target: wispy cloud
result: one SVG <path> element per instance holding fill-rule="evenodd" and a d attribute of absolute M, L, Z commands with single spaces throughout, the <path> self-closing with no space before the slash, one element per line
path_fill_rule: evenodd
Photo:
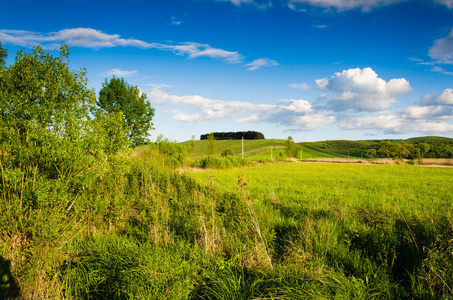
<path fill-rule="evenodd" d="M 128 71 L 115 68 L 116 69 L 112 69 L 103 73 L 104 76 L 111 76 L 126 77 L 133 76 L 137 74 L 139 72 L 135 70 L 133 71 Z"/>
<path fill-rule="evenodd" d="M 311 7 L 317 7 L 327 9 L 333 9 L 339 12 L 351 10 L 355 9 L 359 9 L 364 12 L 368 12 L 376 8 L 377 8 L 401 2 L 406 0 L 290 0 L 288 3 L 288 7 L 293 10 L 298 11 L 306 11 L 306 8 Z"/>
<path fill-rule="evenodd" d="M 433 66 L 431 70 L 433 72 L 439 73 L 445 75 L 453 76 L 453 72 L 447 71 L 443 68 L 439 66 Z"/>
<path fill-rule="evenodd" d="M 250 63 L 249 63 L 244 66 L 248 67 L 247 70 L 253 71 L 263 67 L 270 67 L 280 65 L 274 60 L 273 60 L 266 58 L 259 58 Z"/>
<path fill-rule="evenodd" d="M 429 56 L 434 59 L 439 61 L 440 63 L 449 64 L 453 64 L 453 29 L 451 29 L 450 33 L 445 37 L 435 40 L 433 45 L 429 50 Z"/>
<path fill-rule="evenodd" d="M 181 19 L 177 18 L 176 16 L 172 16 L 171 19 L 170 25 L 180 26 L 183 23 Z"/>
<path fill-rule="evenodd" d="M 150 43 L 133 38 L 125 39 L 116 34 L 108 34 L 101 31 L 89 28 L 75 28 L 73 29 L 66 29 L 56 32 L 52 32 L 45 34 L 37 32 L 17 30 L 0 30 L 0 39 L 2 42 L 25 47 L 31 47 L 39 45 L 48 50 L 53 50 L 57 49 L 64 43 L 72 47 L 79 47 L 95 49 L 118 47 L 133 47 L 145 49 L 157 49 L 161 50 L 172 51 L 179 55 L 186 55 L 190 58 L 207 57 L 224 60 L 229 63 L 240 63 L 245 58 L 237 52 L 214 48 L 207 44 L 188 42 L 177 44 Z"/>
<path fill-rule="evenodd" d="M 252 6 L 258 9 L 267 9 L 272 7 L 273 5 L 271 1 L 269 0 L 214 0 L 217 2 L 230 2 L 235 5 L 238 6 L 245 4 Z"/>
<path fill-rule="evenodd" d="M 288 84 L 287 86 L 291 87 L 292 88 L 300 89 L 305 90 L 309 90 L 313 88 L 311 87 L 306 83 L 302 83 L 300 84 Z"/>
<path fill-rule="evenodd" d="M 436 0 L 434 1 L 440 4 L 446 5 L 449 9 L 453 9 L 453 0 Z"/>

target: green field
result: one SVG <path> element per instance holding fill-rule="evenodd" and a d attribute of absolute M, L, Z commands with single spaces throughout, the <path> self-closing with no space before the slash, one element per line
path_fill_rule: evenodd
<path fill-rule="evenodd" d="M 177 158 L 177 151 L 185 151 L 180 145 L 164 142 L 157 148 L 147 147 L 138 151 L 111 156 L 96 176 L 91 173 L 71 179 L 32 177 L 21 183 L 16 171 L 3 171 L 0 223 L 0 295 L 5 298 L 48 299 L 328 299 L 453 299 L 453 213 L 451 209 L 453 169 L 403 165 L 392 166 L 285 162 L 219 170 L 202 171 L 184 166 Z"/>
<path fill-rule="evenodd" d="M 312 164 L 294 164 L 275 164 L 250 168 L 192 173 L 193 177 L 202 184 L 211 181 L 211 185 L 224 193 L 243 193 L 243 200 L 250 196 L 250 206 L 263 236 L 261 247 L 267 250 L 263 253 L 255 253 L 253 260 L 257 265 L 246 266 L 253 269 L 265 265 L 283 269 L 290 278 L 301 285 L 277 295 L 283 299 L 317 298 L 392 299 L 436 299 L 442 294 L 445 299 L 453 297 L 451 286 L 453 278 L 453 210 L 451 204 L 453 197 L 453 168 L 426 168 L 414 166 L 391 166 Z M 238 186 L 238 177 L 248 184 L 244 187 Z M 257 225 L 250 225 L 252 231 L 257 229 Z M 267 254 L 271 259 L 266 261 Z"/>
<path fill-rule="evenodd" d="M 244 140 L 244 157 L 251 160 L 271 160 L 286 159 L 285 146 L 285 139 L 271 139 L 267 140 Z M 302 151 L 302 160 L 317 158 L 333 158 L 337 157 L 346 158 L 348 157 L 348 150 L 332 148 L 326 150 L 317 148 L 309 143 L 296 143 L 297 159 L 301 158 L 301 149 Z M 215 142 L 216 146 L 216 154 L 220 155 L 225 149 L 232 149 L 237 156 L 242 156 L 242 140 L 218 140 Z M 205 155 L 207 141 L 205 139 L 200 141 L 195 141 L 195 151 L 190 155 L 194 157 L 201 157 Z M 361 157 L 361 153 L 350 151 L 350 157 Z M 187 141 L 180 144 L 190 148 L 190 141 Z"/>

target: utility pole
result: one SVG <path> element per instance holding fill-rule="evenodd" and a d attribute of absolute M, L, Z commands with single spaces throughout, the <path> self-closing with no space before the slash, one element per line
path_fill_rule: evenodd
<path fill-rule="evenodd" d="M 244 138 L 242 135 L 242 160 L 244 157 Z"/>
<path fill-rule="evenodd" d="M 303 151 L 301 147 L 301 162 L 303 158 Z"/>

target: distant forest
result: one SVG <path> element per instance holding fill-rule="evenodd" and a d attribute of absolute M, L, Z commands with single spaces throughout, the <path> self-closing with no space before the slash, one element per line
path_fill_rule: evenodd
<path fill-rule="evenodd" d="M 337 140 L 318 142 L 304 143 L 318 149 L 327 149 L 331 148 L 343 150 L 350 150 L 354 152 L 363 152 L 372 157 L 405 158 L 411 159 L 418 158 L 453 158 L 453 139 L 449 138 L 432 136 L 413 138 L 403 140 L 373 140 L 359 141 Z"/>
<path fill-rule="evenodd" d="M 238 132 L 216 132 L 207 134 L 204 134 L 200 136 L 200 140 L 206 140 L 210 134 L 212 134 L 213 135 L 215 140 L 239 140 L 243 138 L 247 140 L 265 139 L 264 135 L 262 133 L 254 131 L 242 131 Z"/>

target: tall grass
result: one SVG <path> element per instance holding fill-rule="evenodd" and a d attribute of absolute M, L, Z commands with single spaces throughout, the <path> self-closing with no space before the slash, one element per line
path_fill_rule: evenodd
<path fill-rule="evenodd" d="M 436 299 L 453 297 L 452 289 L 453 263 L 452 240 L 453 232 L 453 215 L 449 203 L 453 196 L 451 188 L 453 173 L 450 169 L 407 166 L 343 165 L 320 164 L 288 164 L 284 165 L 272 165 L 236 170 L 214 171 L 192 174 L 202 183 L 205 176 L 213 176 L 226 193 L 235 189 L 235 178 L 239 175 L 251 179 L 248 186 L 255 206 L 258 221 L 270 246 L 273 266 L 290 270 L 296 275 L 298 268 L 302 268 L 311 274 L 328 274 L 326 285 L 320 288 L 327 298 L 333 297 L 326 286 L 335 286 L 335 294 L 348 298 Z M 286 290 L 284 286 L 277 290 Z"/>
<path fill-rule="evenodd" d="M 110 157 L 97 176 L 69 186 L 62 178 L 51 181 L 37 178 L 24 181 L 21 171 L 8 171 L 2 194 L 0 232 L 0 254 L 2 261 L 0 291 L 2 297 L 20 297 L 34 299 L 334 299 L 428 299 L 451 298 L 453 263 L 451 189 L 453 174 L 450 168 L 427 168 L 405 165 L 281 164 L 180 174 L 178 159 L 172 161 L 169 147 L 164 150 L 154 147 L 130 154 L 125 153 Z"/>

